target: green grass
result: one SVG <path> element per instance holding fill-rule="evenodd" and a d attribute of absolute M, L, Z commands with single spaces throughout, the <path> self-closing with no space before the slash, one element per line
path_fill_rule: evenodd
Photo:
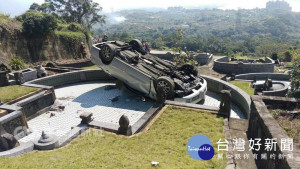
<path fill-rule="evenodd" d="M 148 131 L 142 133 L 136 136 L 130 137 L 120 136 L 107 132 L 103 132 L 102 136 L 95 130 L 90 129 L 85 133 L 65 147 L 51 151 L 37 151 L 11 158 L 0 158 L 1 167 L 4 168 L 110 168 L 127 168 L 131 169 L 136 168 L 153 168 L 150 161 L 158 161 L 160 165 L 156 168 L 195 168 L 199 169 L 214 168 L 226 168 L 226 159 L 220 160 L 216 154 L 218 153 L 216 143 L 220 138 L 224 141 L 223 126 L 223 118 L 211 113 L 173 107 L 169 107 L 153 124 Z M 210 138 L 216 153 L 212 160 L 206 161 L 201 161 L 195 160 L 188 155 L 186 148 L 188 140 L 193 136 L 198 134 L 203 134 Z"/>
<path fill-rule="evenodd" d="M 254 88 L 251 88 L 250 86 L 250 82 L 242 81 L 231 81 L 230 83 L 238 87 L 244 91 L 251 96 L 252 95 L 254 95 Z"/>
<path fill-rule="evenodd" d="M 287 71 L 288 71 L 288 69 L 280 67 L 275 66 L 274 70 L 275 72 L 276 73 L 283 73 Z M 281 70 L 281 71 L 280 72 L 280 70 Z M 282 72 L 282 71 L 283 71 L 284 72 Z"/>
<path fill-rule="evenodd" d="M 94 66 L 82 67 L 82 68 L 87 70 L 94 69 L 98 69 L 100 68 L 96 65 L 92 65 Z"/>
<path fill-rule="evenodd" d="M 0 97 L 3 103 L 4 102 L 8 102 L 23 96 L 25 95 L 36 91 L 40 89 L 36 88 L 32 88 L 30 87 L 20 86 L 15 85 L 13 86 L 0 87 Z"/>
<path fill-rule="evenodd" d="M 295 63 L 291 62 L 286 62 L 285 65 L 285 67 L 293 67 L 293 64 Z"/>

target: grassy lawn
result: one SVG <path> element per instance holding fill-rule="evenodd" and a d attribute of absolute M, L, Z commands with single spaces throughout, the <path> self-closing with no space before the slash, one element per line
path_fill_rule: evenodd
<path fill-rule="evenodd" d="M 30 87 L 20 86 L 15 85 L 13 86 L 0 87 L 0 97 L 2 101 L 3 102 L 7 102 L 11 101 L 20 97 L 36 91 L 40 89 L 36 88 L 32 88 Z"/>
<path fill-rule="evenodd" d="M 223 126 L 223 118 L 211 113 L 173 107 L 168 107 L 147 131 L 132 137 L 119 136 L 108 132 L 103 132 L 102 135 L 97 134 L 97 130 L 90 129 L 85 133 L 74 140 L 67 146 L 53 151 L 35 151 L 31 153 L 11 158 L 0 158 L 1 167 L 6 168 L 131 168 L 153 168 L 150 161 L 158 161 L 160 165 L 156 168 L 195 168 L 199 169 L 210 168 L 226 168 L 226 156 L 223 161 L 216 156 L 218 152 L 216 143 L 220 138 L 224 141 Z M 212 160 L 206 161 L 194 160 L 188 153 L 186 149 L 186 144 L 191 137 L 198 134 L 203 134 L 210 138 L 216 153 Z"/>
<path fill-rule="evenodd" d="M 91 69 L 98 69 L 100 68 L 96 65 L 92 65 L 94 66 L 82 67 L 82 69 L 90 70 Z"/>
<path fill-rule="evenodd" d="M 230 83 L 238 87 L 247 93 L 247 94 L 252 95 L 254 94 L 254 88 L 251 88 L 250 86 L 250 82 L 242 81 L 230 81 Z"/>

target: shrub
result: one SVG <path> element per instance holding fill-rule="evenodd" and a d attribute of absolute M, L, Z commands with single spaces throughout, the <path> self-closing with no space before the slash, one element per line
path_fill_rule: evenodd
<path fill-rule="evenodd" d="M 85 32 L 85 29 L 79 24 L 73 22 L 71 23 L 70 23 L 68 27 L 67 27 L 69 31 L 78 32 Z"/>
<path fill-rule="evenodd" d="M 271 57 L 273 60 L 277 60 L 278 58 L 278 54 L 276 53 L 272 53 Z"/>
<path fill-rule="evenodd" d="M 11 66 L 13 70 L 19 70 L 27 67 L 23 60 L 19 59 L 21 58 L 13 57 L 15 58 L 12 58 L 9 64 Z"/>
<path fill-rule="evenodd" d="M 300 61 L 295 61 L 297 62 L 293 63 L 293 68 L 291 72 L 290 71 L 291 79 L 291 90 L 288 94 L 289 97 L 293 97 L 300 98 Z"/>
<path fill-rule="evenodd" d="M 23 26 L 23 32 L 30 36 L 43 36 L 55 30 L 57 26 L 57 19 L 52 15 L 38 12 L 30 11 L 16 18 L 19 19 L 17 20 L 23 21 L 22 28 Z"/>
<path fill-rule="evenodd" d="M 79 49 L 79 44 L 80 46 L 81 42 L 85 42 L 86 36 L 84 33 L 80 32 L 73 32 L 55 31 L 55 34 L 62 40 L 63 44 L 69 53 L 70 53 L 74 56 L 78 56 L 79 58 L 80 54 Z"/>

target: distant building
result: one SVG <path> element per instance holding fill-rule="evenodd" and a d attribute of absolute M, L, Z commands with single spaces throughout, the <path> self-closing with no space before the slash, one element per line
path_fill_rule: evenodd
<path fill-rule="evenodd" d="M 183 11 L 186 9 L 180 6 L 177 7 L 168 7 L 168 9 L 166 10 L 173 11 Z"/>
<path fill-rule="evenodd" d="M 280 10 L 291 11 L 292 9 L 289 4 L 290 3 L 285 2 L 287 1 L 281 0 L 277 0 L 275 1 L 271 1 L 267 2 L 266 7 L 266 9 L 273 10 Z"/>
<path fill-rule="evenodd" d="M 191 26 L 187 25 L 182 25 L 180 26 L 184 29 L 185 28 L 189 28 Z"/>

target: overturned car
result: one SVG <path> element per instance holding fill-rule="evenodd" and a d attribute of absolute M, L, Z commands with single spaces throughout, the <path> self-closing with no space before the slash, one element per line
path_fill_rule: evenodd
<path fill-rule="evenodd" d="M 146 53 L 140 41 L 135 39 L 128 43 L 117 41 L 111 41 L 95 44 L 92 46 L 91 53 L 91 58 L 92 62 L 100 67 L 107 73 L 121 81 L 128 87 L 136 90 L 143 94 L 144 96 L 149 97 L 155 100 L 173 99 L 176 101 L 182 101 L 190 103 L 195 103 L 200 101 L 205 98 L 205 96 L 207 89 L 207 84 L 204 78 L 198 77 L 198 72 L 195 67 L 189 64 L 186 64 L 179 67 L 172 62 L 166 61 L 152 55 Z"/>

